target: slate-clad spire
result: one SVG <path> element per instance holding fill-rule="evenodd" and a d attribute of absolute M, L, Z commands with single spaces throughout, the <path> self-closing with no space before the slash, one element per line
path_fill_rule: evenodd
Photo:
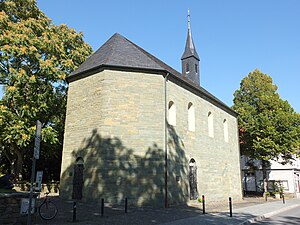
<path fill-rule="evenodd" d="M 198 55 L 192 38 L 190 22 L 190 14 L 188 10 L 188 33 L 186 43 L 185 50 L 181 58 L 182 62 L 182 72 L 183 76 L 188 78 L 190 80 L 196 84 L 200 86 L 199 69 L 199 63 L 200 59 Z"/>
<path fill-rule="evenodd" d="M 181 59 L 183 60 L 183 59 L 193 56 L 199 60 L 199 57 L 196 51 L 194 43 L 192 37 L 190 23 L 190 15 L 188 10 L 188 34 L 186 42 L 185 51 L 183 54 Z"/>

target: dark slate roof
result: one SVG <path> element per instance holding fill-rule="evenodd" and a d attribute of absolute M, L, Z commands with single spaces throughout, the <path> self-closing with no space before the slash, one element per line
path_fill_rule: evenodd
<path fill-rule="evenodd" d="M 198 60 L 200 60 L 200 59 L 197 53 L 192 37 L 191 31 L 192 30 L 188 29 L 188 34 L 186 42 L 185 50 L 181 58 L 182 60 L 193 56 L 194 57 Z"/>
<path fill-rule="evenodd" d="M 107 67 L 114 68 L 135 69 L 149 71 L 154 71 L 166 73 L 169 73 L 171 77 L 181 81 L 191 87 L 209 101 L 217 105 L 225 110 L 231 114 L 235 116 L 237 115 L 234 111 L 221 101 L 203 88 L 198 86 L 182 76 L 182 74 L 177 71 L 160 60 L 143 49 L 127 39 L 120 34 L 116 33 L 106 42 L 93 54 L 72 73 L 67 77 L 67 81 L 70 82 L 73 80 L 79 79 L 87 74 L 92 74 L 96 71 L 102 68 Z"/>
<path fill-rule="evenodd" d="M 146 54 L 146 52 L 128 40 L 120 34 L 116 33 L 82 64 L 78 68 L 77 70 L 73 72 L 70 76 L 75 76 L 75 75 L 100 66 L 104 65 L 117 66 L 130 67 L 161 70 L 166 70 L 162 66 Z"/>

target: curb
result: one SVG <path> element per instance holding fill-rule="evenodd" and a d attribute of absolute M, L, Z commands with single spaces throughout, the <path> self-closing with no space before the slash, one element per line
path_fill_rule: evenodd
<path fill-rule="evenodd" d="M 288 206 L 275 211 L 271 212 L 258 216 L 255 217 L 247 220 L 237 225 L 248 225 L 256 222 L 261 221 L 263 220 L 271 217 L 282 212 L 295 208 L 299 206 L 300 206 L 299 204 L 295 204 L 295 205 Z"/>

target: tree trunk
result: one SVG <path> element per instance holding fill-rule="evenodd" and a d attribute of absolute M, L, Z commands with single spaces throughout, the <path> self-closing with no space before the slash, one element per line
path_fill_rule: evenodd
<path fill-rule="evenodd" d="M 12 146 L 11 145 L 12 149 L 12 150 L 15 156 L 12 163 L 12 169 L 13 173 L 17 179 L 20 177 L 22 171 L 23 165 L 23 156 L 21 150 L 17 147 L 19 146 L 13 145 Z"/>
<path fill-rule="evenodd" d="M 264 189 L 263 196 L 265 200 L 266 201 L 267 201 L 268 185 L 268 184 L 267 167 L 266 169 L 267 165 L 267 161 L 263 160 L 262 161 L 262 165 L 263 181 L 263 187 Z"/>
<path fill-rule="evenodd" d="M 5 156 L 11 165 L 12 165 L 10 169 L 10 172 L 13 173 L 13 166 L 14 162 L 13 164 L 13 158 L 11 154 L 8 154 L 8 152 L 5 148 L 3 151 Z"/>

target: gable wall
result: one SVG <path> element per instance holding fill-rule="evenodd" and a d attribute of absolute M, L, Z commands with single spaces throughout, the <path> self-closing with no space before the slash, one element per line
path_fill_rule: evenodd
<path fill-rule="evenodd" d="M 122 201 L 126 197 L 137 204 L 142 204 L 148 197 L 151 201 L 158 195 L 162 195 L 163 187 L 163 138 L 164 124 L 163 87 L 163 77 L 158 75 L 104 70 L 104 71 L 70 83 L 69 87 L 62 167 L 61 180 L 61 195 L 67 198 L 71 198 L 74 161 L 78 157 L 84 157 L 84 198 L 98 199 L 105 198 L 105 201 L 114 203 Z M 141 197 L 131 200 L 135 196 Z M 146 192 L 151 192 L 149 197 Z"/>

